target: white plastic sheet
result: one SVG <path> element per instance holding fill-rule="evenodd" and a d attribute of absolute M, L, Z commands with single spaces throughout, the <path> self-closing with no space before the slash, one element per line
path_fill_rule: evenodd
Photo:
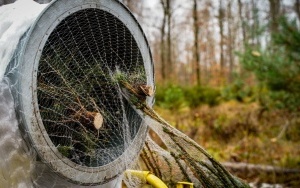
<path fill-rule="evenodd" d="M 19 0 L 14 3 L 6 5 L 0 7 L 0 66 L 0 80 L 2 80 L 5 74 L 6 68 L 10 61 L 17 47 L 18 43 L 20 39 L 23 35 L 30 27 L 41 12 L 48 4 L 39 4 L 31 0 Z"/>

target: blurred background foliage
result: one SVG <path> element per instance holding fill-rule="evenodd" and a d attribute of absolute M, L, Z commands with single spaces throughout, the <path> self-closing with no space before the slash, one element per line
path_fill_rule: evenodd
<path fill-rule="evenodd" d="M 270 110 L 275 108 L 287 110 L 291 113 L 298 113 L 300 109 L 300 31 L 295 20 L 291 21 L 284 17 L 279 20 L 279 28 L 278 32 L 273 34 L 269 46 L 262 48 L 253 47 L 249 45 L 246 46 L 244 51 L 237 52 L 237 56 L 239 57 L 241 66 L 246 75 L 236 75 L 232 82 L 218 87 L 209 85 L 182 85 L 171 82 L 164 84 L 157 83 L 156 102 L 158 106 L 172 110 L 187 106 L 191 108 L 195 108 L 201 105 L 206 104 L 210 106 L 214 106 L 227 101 L 234 100 L 245 103 L 254 102 L 258 102 L 262 108 L 266 108 Z M 254 84 L 248 84 L 245 80 L 253 75 Z"/>
<path fill-rule="evenodd" d="M 300 0 L 270 0 L 266 1 L 252 0 L 214 0 L 189 0 L 184 2 L 177 0 L 165 0 L 145 1 L 123 0 L 140 22 L 147 35 L 152 51 L 156 74 L 156 102 L 154 107 L 165 119 L 199 143 L 220 161 L 242 162 L 256 164 L 272 165 L 287 168 L 300 168 L 300 78 Z M 251 179 L 250 175 L 246 177 L 249 181 L 283 183 L 291 187 L 298 187 L 300 183 L 287 176 L 283 178 L 275 176 L 268 179 L 258 173 Z"/>
<path fill-rule="evenodd" d="M 270 108 L 279 108 L 288 110 L 292 112 L 298 112 L 300 105 L 300 31 L 296 20 L 290 20 L 284 16 L 278 19 L 278 31 L 273 33 L 269 45 L 266 49 L 262 48 L 258 49 L 247 45 L 245 52 L 240 53 L 241 62 L 243 67 L 248 71 L 254 73 L 260 87 L 266 87 L 269 92 L 265 93 L 269 99 L 267 104 L 263 103 L 260 105 L 266 105 Z"/>

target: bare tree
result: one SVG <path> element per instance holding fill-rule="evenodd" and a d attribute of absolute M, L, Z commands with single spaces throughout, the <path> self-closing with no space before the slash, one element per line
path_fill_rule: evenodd
<path fill-rule="evenodd" d="M 174 67 L 172 59 L 172 53 L 171 36 L 171 13 L 172 15 L 171 9 L 170 0 L 166 0 L 166 8 L 167 24 L 167 60 L 169 68 L 169 72 L 168 70 L 169 75 L 171 75 L 173 71 L 173 67 Z"/>
<path fill-rule="evenodd" d="M 219 13 L 218 17 L 220 33 L 220 66 L 221 76 L 223 76 L 225 66 L 224 55 L 224 27 L 223 23 L 225 15 L 225 12 L 223 6 L 223 0 L 219 0 Z"/>
<path fill-rule="evenodd" d="M 166 66 L 165 53 L 166 55 L 165 50 L 165 35 L 166 19 L 166 14 L 167 16 L 166 10 L 166 6 L 164 1 L 162 0 L 160 2 L 163 8 L 163 12 L 164 12 L 163 16 L 162 23 L 160 30 L 161 34 L 160 45 L 161 50 L 160 48 L 161 69 L 162 79 L 165 80 L 166 78 Z"/>
<path fill-rule="evenodd" d="M 280 0 L 269 0 L 270 10 L 271 23 L 270 28 L 272 33 L 277 32 L 278 30 L 278 19 L 280 16 L 280 6 L 281 8 Z"/>
<path fill-rule="evenodd" d="M 195 63 L 196 75 L 196 77 L 197 85 L 201 85 L 200 64 L 199 46 L 199 30 L 198 15 L 198 11 L 197 7 L 198 5 L 197 0 L 193 0 L 193 23 L 194 41 L 194 51 L 193 55 Z"/>
<path fill-rule="evenodd" d="M 143 18 L 144 6 L 143 0 L 123 0 L 122 2 L 128 7 L 131 12 L 132 12 L 139 22 L 141 22 Z"/>
<path fill-rule="evenodd" d="M 160 2 L 162 6 L 163 10 L 163 18 L 161 28 L 161 51 L 162 71 L 162 78 L 165 79 L 173 73 L 173 68 L 172 53 L 171 34 L 171 22 L 172 16 L 171 5 L 171 1 L 169 0 L 161 0 Z"/>
<path fill-rule="evenodd" d="M 295 2 L 294 6 L 296 14 L 297 14 L 298 20 L 300 20 L 300 0 L 295 0 Z"/>
<path fill-rule="evenodd" d="M 242 10 L 243 12 L 243 5 L 241 0 L 238 0 L 238 9 L 240 10 L 238 10 L 240 22 L 241 23 L 240 25 L 242 32 L 242 38 L 243 36 L 242 40 L 244 45 L 246 44 L 246 35 L 245 22 L 244 20 Z"/>

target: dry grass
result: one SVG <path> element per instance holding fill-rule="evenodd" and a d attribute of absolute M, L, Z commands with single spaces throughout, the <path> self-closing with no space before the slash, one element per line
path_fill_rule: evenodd
<path fill-rule="evenodd" d="M 275 140 L 287 120 L 288 115 L 286 112 L 278 110 L 268 111 L 262 111 L 258 104 L 254 103 L 245 104 L 234 101 L 230 101 L 214 107 L 202 106 L 195 109 L 183 108 L 172 111 L 157 107 L 154 108 L 160 115 L 172 124 L 195 140 L 213 155 L 217 160 L 222 161 L 242 162 L 258 164 L 263 164 L 294 168 L 300 168 L 300 118 L 295 117 L 288 128 L 283 137 Z"/>

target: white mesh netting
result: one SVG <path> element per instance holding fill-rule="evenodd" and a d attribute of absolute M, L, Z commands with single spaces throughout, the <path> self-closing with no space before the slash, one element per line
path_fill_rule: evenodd
<path fill-rule="evenodd" d="M 27 9 L 27 19 L 14 28 L 8 25 L 6 32 L 10 33 L 10 37 L 2 37 L 5 58 L 1 60 L 1 66 L 10 87 L 14 96 L 16 109 L 24 139 L 32 150 L 38 153 L 38 162 L 29 159 L 36 155 L 27 152 L 27 160 L 29 164 L 34 166 L 31 171 L 32 184 L 38 187 L 48 186 L 51 181 L 55 187 L 75 185 L 66 182 L 66 180 L 83 185 L 101 184 L 109 182 L 117 178 L 117 183 L 108 185 L 120 185 L 120 176 L 137 157 L 146 136 L 147 128 L 143 123 L 141 118 L 134 112 L 129 104 L 122 96 L 114 76 L 120 73 L 128 77 L 132 82 L 144 85 L 153 82 L 153 75 L 149 47 L 140 47 L 147 44 L 141 31 L 131 14 L 117 1 L 91 1 L 87 4 L 83 1 L 69 2 L 54 1 L 39 18 Z M 23 4 L 17 2 L 0 8 L 7 12 L 2 17 L 11 16 L 10 11 L 24 11 Z M 5 45 L 9 44 L 11 37 L 17 41 L 15 45 L 5 50 Z M 32 1 L 27 1 L 27 6 L 33 5 L 43 10 L 44 6 L 38 5 Z M 14 34 L 13 29 L 17 30 L 23 28 L 23 33 L 19 32 Z M 46 14 L 58 14 L 52 19 Z M 132 30 L 127 29 L 129 25 L 134 25 Z M 63 176 L 65 180 L 54 174 L 56 173 Z M 1 28 L 7 25 L 3 21 Z M 148 66 L 147 74 L 144 66 Z M 137 44 L 138 37 L 142 40 Z M 146 74 L 152 77 L 147 79 Z"/>
<path fill-rule="evenodd" d="M 2 96 L 10 101 L 9 105 L 4 103 L 1 110 L 10 110 L 11 123 L 5 122 L 4 117 L 0 116 L 0 127 L 4 136 L 0 145 L 1 154 L 8 159 L 10 166 L 8 171 L 4 173 L 0 180 L 10 186 L 65 187 L 104 184 L 103 187 L 120 187 L 121 175 L 127 168 L 148 169 L 172 187 L 179 181 L 189 181 L 194 183 L 196 187 L 248 187 L 243 182 L 231 175 L 203 149 L 185 135 L 175 129 L 163 120 L 150 108 L 152 100 L 151 94 L 154 87 L 153 80 L 153 69 L 149 49 L 143 33 L 133 17 L 118 1 L 111 0 L 101 1 L 91 0 L 87 2 L 79 0 L 77 1 L 54 1 L 37 19 L 38 11 L 19 27 L 25 28 L 21 34 L 12 35 L 10 38 L 17 39 L 17 44 L 11 47 L 11 53 L 5 52 L 1 61 L 1 69 L 6 70 L 2 86 Z M 137 159 L 145 140 L 148 126 L 163 140 L 164 146 L 160 146 L 148 136 L 140 158 L 140 163 L 133 163 Z M 136 179 L 130 175 L 125 177 L 124 181 L 127 187 L 140 187 L 144 182 Z M 14 96 L 16 113 L 21 128 L 22 138 L 18 128 L 13 108 L 12 96 Z M 23 180 L 11 176 L 17 168 L 25 175 Z M 9 43 L 9 36 L 1 43 L 3 49 Z M 19 141 L 14 143 L 11 148 L 11 138 Z M 1 171 L 5 171 L 5 166 L 2 162 Z M 4 130 L 12 124 L 13 129 Z M 8 151 L 8 157 L 1 151 Z M 41 12 L 44 7 L 39 5 Z M 34 159 L 36 151 L 38 158 Z M 33 22 L 33 26 L 27 31 Z M 13 158 L 12 152 L 17 158 Z M 13 95 L 8 91 L 12 90 Z M 8 8 L 4 6 L 0 9 Z"/>
<path fill-rule="evenodd" d="M 142 84 L 146 84 L 146 79 L 143 66 L 143 61 L 140 53 L 135 41 L 129 31 L 117 18 L 106 12 L 98 9 L 86 9 L 77 12 L 63 20 L 52 32 L 45 45 L 40 60 L 37 77 L 37 100 L 40 101 L 39 106 L 40 115 L 46 130 L 52 142 L 63 155 L 76 163 L 84 166 L 93 167 L 101 166 L 110 163 L 122 154 L 139 129 L 140 123 L 136 117 L 131 116 L 129 106 L 124 102 L 116 89 L 116 84 L 109 73 L 117 71 L 117 69 L 125 74 L 139 75 L 138 81 Z M 129 131 L 127 136 L 124 131 Z"/>

